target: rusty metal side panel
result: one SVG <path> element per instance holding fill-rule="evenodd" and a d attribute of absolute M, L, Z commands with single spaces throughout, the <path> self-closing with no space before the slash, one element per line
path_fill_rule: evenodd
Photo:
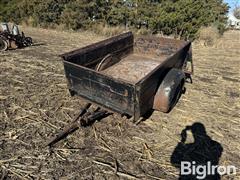
<path fill-rule="evenodd" d="M 171 56 L 167 59 L 160 65 L 148 75 L 141 80 L 141 81 L 136 84 L 136 98 L 135 98 L 137 102 L 136 101 L 135 115 L 136 119 L 142 115 L 143 115 L 149 110 L 153 107 L 154 96 L 160 84 L 168 71 L 172 68 L 182 69 L 183 66 L 186 60 L 187 55 L 190 47 L 191 47 L 191 43 L 187 43 L 184 47 L 180 49 L 172 56 Z M 139 104 L 139 107 L 137 107 L 137 104 Z"/>
<path fill-rule="evenodd" d="M 109 77 L 105 76 L 101 74 L 83 67 L 75 65 L 75 64 L 64 61 L 64 65 L 67 81 L 68 79 L 68 84 L 70 91 L 88 100 L 118 113 L 125 114 L 134 115 L 134 97 L 135 99 L 134 90 L 134 85 L 129 84 L 122 81 L 115 80 Z"/>
<path fill-rule="evenodd" d="M 157 57 L 158 56 L 169 56 L 175 53 L 178 49 L 182 48 L 186 45 L 186 41 L 173 39 L 167 38 L 159 38 L 151 36 L 139 36 L 141 37 L 137 37 L 135 41 L 134 51 L 135 53 L 146 54 Z"/>
<path fill-rule="evenodd" d="M 125 56 L 133 51 L 133 45 L 134 41 L 133 38 L 133 34 L 130 32 L 128 32 L 123 34 L 107 39 L 90 45 L 70 52 L 60 55 L 64 60 L 80 65 L 87 67 L 93 67 L 103 59 L 106 55 L 111 54 L 119 59 Z"/>

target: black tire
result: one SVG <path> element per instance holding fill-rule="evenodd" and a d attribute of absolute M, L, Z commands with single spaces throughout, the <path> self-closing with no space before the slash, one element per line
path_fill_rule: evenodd
<path fill-rule="evenodd" d="M 184 81 L 183 81 L 176 87 L 175 92 L 175 94 L 174 94 L 172 99 L 169 105 L 169 108 L 167 112 L 170 112 L 178 102 L 181 97 L 181 96 L 183 93 L 184 85 Z"/>
<path fill-rule="evenodd" d="M 6 51 L 8 48 L 8 42 L 6 40 L 1 37 L 0 38 L 0 51 Z"/>
<path fill-rule="evenodd" d="M 168 113 L 172 110 L 179 100 L 183 92 L 184 88 L 185 79 L 185 75 L 183 71 L 178 69 L 173 68 L 167 73 L 160 85 L 154 98 L 154 102 L 153 109 L 166 113 Z"/>
<path fill-rule="evenodd" d="M 26 45 L 27 46 L 31 46 L 33 44 L 32 39 L 31 37 L 26 37 L 24 41 Z"/>

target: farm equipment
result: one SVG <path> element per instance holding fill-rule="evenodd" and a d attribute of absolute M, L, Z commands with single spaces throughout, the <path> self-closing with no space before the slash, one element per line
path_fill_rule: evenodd
<path fill-rule="evenodd" d="M 128 32 L 105 40 L 61 55 L 63 62 L 69 90 L 72 96 L 77 95 L 90 102 L 85 107 L 71 124 L 49 142 L 48 145 L 51 146 L 71 132 L 79 128 L 80 125 L 85 125 L 105 116 L 109 112 L 122 114 L 122 116 L 133 117 L 134 122 L 138 122 L 141 117 L 152 110 L 160 111 L 167 113 L 171 111 L 178 101 L 185 90 L 184 84 L 190 79 L 193 72 L 193 68 L 191 48 L 191 42 L 184 41 L 165 38 L 147 37 L 139 37 L 134 40 L 132 32 Z M 99 108 L 95 111 L 91 113 L 87 112 L 91 103 L 96 104 Z"/>
<path fill-rule="evenodd" d="M 12 28 L 11 32 L 7 23 L 2 23 L 1 26 L 2 30 L 0 32 L 0 51 L 5 51 L 9 49 L 14 49 L 21 48 L 29 46 L 33 45 L 32 44 L 32 38 L 30 37 L 25 37 L 25 35 L 23 32 L 20 34 L 18 26 L 14 24 L 12 27 Z"/>

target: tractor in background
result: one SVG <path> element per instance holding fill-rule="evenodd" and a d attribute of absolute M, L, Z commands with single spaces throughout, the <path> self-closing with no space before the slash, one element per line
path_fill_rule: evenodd
<path fill-rule="evenodd" d="M 10 32 L 9 25 L 6 23 L 1 23 L 0 36 L 0 51 L 5 51 L 10 49 L 14 49 L 26 47 L 30 46 L 34 43 L 32 43 L 32 38 L 30 37 L 26 37 L 24 33 L 20 33 L 18 26 L 15 24 L 14 23 Z"/>

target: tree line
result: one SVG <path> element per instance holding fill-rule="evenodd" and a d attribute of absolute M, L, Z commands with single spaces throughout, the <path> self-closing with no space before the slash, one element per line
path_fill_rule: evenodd
<path fill-rule="evenodd" d="M 224 31 L 227 19 L 226 15 L 229 9 L 228 5 L 223 2 L 223 0 L 43 0 L 0 0 L 0 21 L 21 23 L 30 21 L 32 26 L 48 26 L 63 25 L 67 28 L 73 30 L 94 28 L 94 25 L 101 23 L 105 25 L 114 26 L 125 26 L 131 29 L 147 29 L 154 33 L 161 33 L 167 35 L 174 35 L 179 37 L 192 39 L 196 37 L 198 30 L 203 26 L 215 25 L 221 33 Z"/>

